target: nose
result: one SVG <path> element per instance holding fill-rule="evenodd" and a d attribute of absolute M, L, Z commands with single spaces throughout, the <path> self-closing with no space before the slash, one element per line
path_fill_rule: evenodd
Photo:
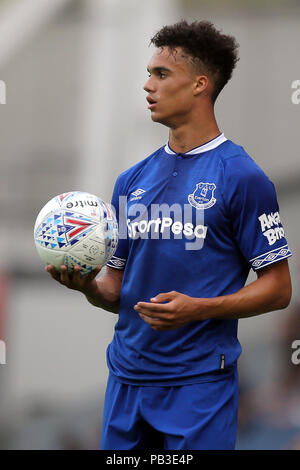
<path fill-rule="evenodd" d="M 152 81 L 151 78 L 153 77 L 149 77 L 144 86 L 143 87 L 144 91 L 149 92 L 147 93 L 152 92 L 154 91 L 153 79 Z"/>

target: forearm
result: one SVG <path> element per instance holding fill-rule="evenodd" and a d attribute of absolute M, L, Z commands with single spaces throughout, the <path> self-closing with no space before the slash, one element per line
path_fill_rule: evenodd
<path fill-rule="evenodd" d="M 157 331 L 172 330 L 183 326 L 192 322 L 202 321 L 210 319 L 235 319 L 249 317 L 276 310 L 286 308 L 290 302 L 292 289 L 290 275 L 287 260 L 283 260 L 273 265 L 266 267 L 257 272 L 258 279 L 235 293 L 230 295 L 222 296 L 211 298 L 197 298 L 175 291 L 160 293 L 150 299 L 150 302 L 139 301 L 134 307 L 144 321 L 152 328 Z"/>
<path fill-rule="evenodd" d="M 96 280 L 96 284 L 94 284 L 92 289 L 87 292 L 83 292 L 88 302 L 97 307 L 108 311 L 114 313 L 118 313 L 119 309 L 119 287 L 110 276 L 106 275 Z"/>
<path fill-rule="evenodd" d="M 196 305 L 198 300 L 201 319 L 234 319 L 250 317 L 281 309 L 286 308 L 289 303 L 291 295 L 291 288 L 289 284 L 283 284 L 280 288 L 274 289 L 274 283 L 273 279 L 267 276 L 263 276 L 231 295 L 222 296 L 209 299 L 196 299 Z"/>

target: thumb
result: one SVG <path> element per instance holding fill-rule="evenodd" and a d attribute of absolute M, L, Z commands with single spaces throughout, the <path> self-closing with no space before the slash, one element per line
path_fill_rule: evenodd
<path fill-rule="evenodd" d="M 151 302 L 162 302 L 170 300 L 172 300 L 174 297 L 175 292 L 173 291 L 165 293 L 160 293 L 154 297 L 150 298 Z"/>

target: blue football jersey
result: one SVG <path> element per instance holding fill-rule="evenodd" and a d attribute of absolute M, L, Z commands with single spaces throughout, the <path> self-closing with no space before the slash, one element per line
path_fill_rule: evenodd
<path fill-rule="evenodd" d="M 120 301 L 119 316 L 112 341 L 107 350 L 108 367 L 116 379 L 125 383 L 151 385 L 177 385 L 212 380 L 234 367 L 241 352 L 241 347 L 237 337 L 237 320 L 210 320 L 193 322 L 175 330 L 165 331 L 156 331 L 143 321 L 133 307 L 139 301 L 149 302 L 150 298 L 160 293 L 174 290 L 193 297 L 208 298 L 235 293 L 245 285 L 250 269 L 257 270 L 291 256 L 280 219 L 276 193 L 273 184 L 261 169 L 242 148 L 221 134 L 213 140 L 184 154 L 173 152 L 168 143 L 120 175 L 115 184 L 112 201 L 119 222 L 120 238 L 115 256 L 107 263 L 111 267 L 124 270 Z"/>

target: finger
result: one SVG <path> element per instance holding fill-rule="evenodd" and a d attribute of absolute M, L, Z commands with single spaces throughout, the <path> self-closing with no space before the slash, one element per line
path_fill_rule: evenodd
<path fill-rule="evenodd" d="M 150 299 L 152 303 L 153 302 L 162 302 L 171 301 L 176 296 L 177 292 L 175 291 L 169 291 L 171 292 L 164 293 L 160 293 Z"/>
<path fill-rule="evenodd" d="M 79 265 L 75 265 L 73 271 L 72 279 L 72 283 L 77 284 L 81 283 L 80 282 L 81 276 L 81 269 Z"/>
<path fill-rule="evenodd" d="M 46 267 L 47 271 L 51 274 L 51 276 L 58 280 L 60 280 L 60 274 L 61 274 L 59 270 L 53 265 L 49 265 Z"/>
<path fill-rule="evenodd" d="M 70 282 L 70 279 L 67 267 L 65 265 L 61 265 L 61 270 L 60 279 L 62 283 L 67 284 Z"/>
<path fill-rule="evenodd" d="M 155 312 L 149 311 L 141 308 L 138 310 L 138 314 L 142 315 L 151 321 L 152 320 L 156 321 L 160 321 L 168 323 L 173 320 L 173 316 L 168 312 L 161 312 L 157 311 Z"/>
<path fill-rule="evenodd" d="M 140 316 L 145 323 L 147 323 L 153 330 L 157 331 L 161 331 L 175 329 L 174 325 L 170 325 L 159 319 L 151 318 L 151 319 L 148 317 L 142 314 L 140 314 Z"/>
<path fill-rule="evenodd" d="M 54 266 L 55 265 L 49 264 L 45 266 L 45 271 L 49 273 L 51 275 L 53 274 L 54 275 L 56 274 L 56 270 Z"/>
<path fill-rule="evenodd" d="M 139 312 L 139 315 L 145 322 L 151 326 L 162 326 L 164 323 L 161 319 L 152 317 L 149 317 L 149 316 Z"/>
<path fill-rule="evenodd" d="M 50 265 L 45 266 L 45 270 L 50 274 L 53 279 L 60 282 L 60 272 L 56 269 L 54 265 L 50 264 Z"/>
<path fill-rule="evenodd" d="M 164 320 L 164 315 L 166 314 L 161 314 L 161 316 L 159 312 L 153 313 L 155 312 L 149 312 L 142 309 L 138 311 L 138 314 L 144 318 L 144 317 L 150 321 L 154 320 L 155 321 L 160 321 Z"/>
<path fill-rule="evenodd" d="M 138 302 L 134 307 L 136 310 L 143 309 L 143 311 L 150 312 L 168 312 L 170 309 L 169 302 L 168 304 L 154 303 L 142 302 Z"/>

